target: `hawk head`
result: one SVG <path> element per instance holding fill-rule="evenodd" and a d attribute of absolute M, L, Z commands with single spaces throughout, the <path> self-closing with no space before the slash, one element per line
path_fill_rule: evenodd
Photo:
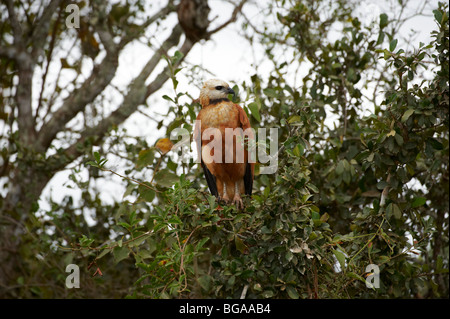
<path fill-rule="evenodd" d="M 218 79 L 210 79 L 205 82 L 200 92 L 200 102 L 202 107 L 227 99 L 229 93 L 235 95 L 235 92 L 229 87 L 228 83 Z"/>

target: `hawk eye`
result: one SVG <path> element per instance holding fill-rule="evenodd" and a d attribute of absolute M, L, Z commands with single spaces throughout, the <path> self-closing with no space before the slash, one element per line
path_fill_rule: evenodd
<path fill-rule="evenodd" d="M 223 88 L 223 86 L 216 86 L 215 89 L 218 90 L 222 90 Z"/>

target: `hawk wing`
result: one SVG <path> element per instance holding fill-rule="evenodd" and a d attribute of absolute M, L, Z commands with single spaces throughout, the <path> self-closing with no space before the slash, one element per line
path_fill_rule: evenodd
<path fill-rule="evenodd" d="M 201 149 L 202 145 L 201 140 L 201 133 L 200 128 L 201 127 L 197 126 L 197 122 L 194 128 L 193 138 L 196 143 L 197 149 L 198 158 L 201 160 L 201 166 L 203 170 L 207 183 L 209 189 L 212 195 L 213 195 L 217 197 L 219 196 L 216 184 L 216 179 L 214 175 L 212 174 L 203 161 L 201 153 Z"/>
<path fill-rule="evenodd" d="M 252 195 L 252 191 L 254 175 L 254 163 L 250 163 L 248 157 L 251 155 L 248 155 L 247 160 L 244 178 L 245 194 L 250 195 Z M 239 113 L 239 119 L 241 126 L 242 130 L 244 131 L 249 128 L 251 129 L 250 122 L 247 115 L 240 105 L 234 104 Z M 253 131 L 250 130 L 251 134 L 249 134 L 249 141 L 247 142 L 253 143 L 254 140 Z M 248 145 L 247 148 L 248 150 Z"/>

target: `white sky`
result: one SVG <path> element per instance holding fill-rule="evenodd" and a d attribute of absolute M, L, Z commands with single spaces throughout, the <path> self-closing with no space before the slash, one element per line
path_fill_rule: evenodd
<path fill-rule="evenodd" d="M 201 74 L 204 79 L 215 77 L 228 81 L 232 87 L 235 83 L 240 87 L 243 81 L 250 83 L 250 78 L 255 72 L 255 66 L 261 76 L 269 73 L 273 65 L 263 60 L 262 49 L 255 40 L 253 48 L 241 35 L 242 18 L 214 35 L 210 41 L 196 44 L 187 57 L 186 61 L 188 65 L 199 65 L 214 75 Z M 132 78 L 136 76 L 153 53 L 144 43 L 136 43 L 127 47 L 126 52 L 120 56 L 119 67 L 112 84 L 125 89 Z M 39 203 L 44 210 L 49 208 L 45 200 L 50 194 L 54 200 L 59 201 L 66 195 L 72 195 L 75 203 L 80 197 L 80 191 L 75 188 L 67 188 L 74 183 L 68 181 L 69 171 L 64 171 L 57 174 L 47 186 Z M 156 123 L 137 113 L 129 118 L 124 124 L 130 135 L 145 137 L 150 145 L 154 144 L 158 138 L 164 137 L 165 129 L 156 132 Z M 401 32 L 407 34 L 410 28 L 418 30 L 419 34 L 414 42 L 407 45 L 416 48 L 420 41 L 426 43 L 430 41 L 430 33 L 435 27 L 431 10 L 429 10 L 430 17 L 417 17 L 407 22 Z M 160 97 L 165 94 L 173 96 L 172 83 L 168 81 L 163 88 L 151 96 L 148 101 L 151 108 L 140 107 L 141 111 L 148 112 L 149 116 L 154 116 L 153 111 L 164 114 L 168 106 L 168 102 Z M 385 12 L 390 16 L 393 14 L 380 8 L 380 2 L 375 0 L 366 0 L 359 11 L 359 20 L 378 21 L 380 13 Z M 217 17 L 214 21 L 214 25 L 220 24 L 230 16 L 233 7 L 224 0 L 211 0 L 209 4 L 211 8 L 210 19 Z M 113 178 L 113 183 L 102 184 L 102 199 L 110 202 L 114 199 L 121 199 L 124 191 L 119 178 Z M 244 6 L 244 12 L 254 25 L 258 26 L 262 19 L 266 19 L 260 11 L 263 1 L 255 1 L 248 5 Z M 186 68 L 176 75 L 179 81 L 178 92 L 189 92 L 192 96 L 197 97 L 199 92 L 199 87 L 189 82 L 185 75 L 189 67 L 184 64 Z M 155 45 L 164 41 L 170 31 L 170 28 L 150 41 Z M 121 162 L 108 162 L 107 166 L 123 174 L 123 169 L 117 166 Z M 176 15 L 172 15 L 164 23 L 172 26 L 176 21 Z M 437 5 L 437 1 L 429 1 L 429 7 L 434 9 Z M 156 70 L 149 79 L 149 81 L 160 72 Z M 422 0 L 413 0 L 418 5 L 422 4 Z M 84 215 L 90 220 L 88 211 Z M 88 174 L 80 173 L 86 179 Z M 147 35 L 152 36 L 150 28 Z M 161 71 L 164 64 L 159 65 Z"/>

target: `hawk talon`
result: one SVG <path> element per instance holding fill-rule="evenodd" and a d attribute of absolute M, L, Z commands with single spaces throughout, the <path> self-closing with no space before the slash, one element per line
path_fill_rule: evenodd
<path fill-rule="evenodd" d="M 225 205 L 227 205 L 230 201 L 228 197 L 221 197 L 220 195 L 216 197 L 216 201 L 220 206 L 220 204 Z"/>
<path fill-rule="evenodd" d="M 242 210 L 244 209 L 244 205 L 242 200 L 241 197 L 237 196 L 235 196 L 232 201 L 233 205 L 235 205 L 238 210 Z"/>

